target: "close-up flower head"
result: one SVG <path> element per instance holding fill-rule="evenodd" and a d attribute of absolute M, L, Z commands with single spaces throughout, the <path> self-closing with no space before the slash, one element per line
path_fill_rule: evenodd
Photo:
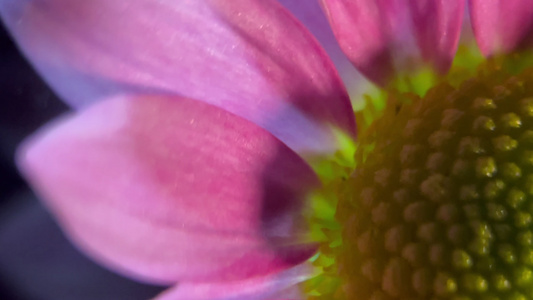
<path fill-rule="evenodd" d="M 14 160 L 21 174 L 70 241 L 82 253 L 101 266 L 134 281 L 167 287 L 153 299 L 337 299 L 341 300 L 458 299 L 533 299 L 533 0 L 15 0 L 0 0 L 0 18 L 20 52 L 69 110 L 37 130 L 19 144 Z"/>

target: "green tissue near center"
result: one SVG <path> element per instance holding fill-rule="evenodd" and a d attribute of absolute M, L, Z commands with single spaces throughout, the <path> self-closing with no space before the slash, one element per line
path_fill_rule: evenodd
<path fill-rule="evenodd" d="M 334 273 L 340 278 L 340 285 L 334 297 L 341 299 L 533 299 L 533 70 L 527 70 L 512 76 L 494 66 L 486 66 L 477 76 L 464 82 L 457 89 L 444 83 L 432 88 L 423 98 L 410 94 L 397 94 L 391 98 L 382 116 L 360 134 L 356 156 L 356 171 L 341 184 L 335 218 L 340 225 L 342 244 L 335 249 Z"/>

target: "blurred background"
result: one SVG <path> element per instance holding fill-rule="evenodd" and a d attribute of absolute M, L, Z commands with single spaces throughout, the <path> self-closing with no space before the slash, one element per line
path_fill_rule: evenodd
<path fill-rule="evenodd" d="M 14 164 L 14 156 L 17 146 L 22 140 L 48 121 L 68 110 L 32 69 L 21 55 L 0 22 L 0 208 L 0 299 L 5 300 L 123 300 L 150 299 L 165 288 L 137 283 L 110 272 L 91 262 L 71 246 L 52 219 L 19 175 Z"/>

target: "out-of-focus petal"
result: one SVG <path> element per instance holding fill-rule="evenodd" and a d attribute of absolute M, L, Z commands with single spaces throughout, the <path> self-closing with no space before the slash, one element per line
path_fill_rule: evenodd
<path fill-rule="evenodd" d="M 392 37 L 386 31 L 387 24 L 388 20 L 381 16 L 381 12 L 377 4 L 373 1 L 358 0 L 354 1 L 336 0 L 321 0 L 327 17 L 342 49 L 357 68 L 371 80 L 380 84 L 386 83 L 389 79 L 393 71 L 393 64 L 391 54 L 389 49 Z"/>
<path fill-rule="evenodd" d="M 458 44 L 464 17 L 465 4 L 465 0 L 418 0 L 414 1 L 409 1 L 415 32 L 422 57 L 426 60 L 433 63 L 437 70 L 443 73 L 449 69 L 453 60 Z"/>
<path fill-rule="evenodd" d="M 22 49 L 40 72 L 67 102 L 79 107 L 107 96 L 124 93 L 172 93 L 200 100 L 220 107 L 251 121 L 268 130 L 299 153 L 314 152 L 330 152 L 336 150 L 331 127 L 336 127 L 355 136 L 355 123 L 347 93 L 331 61 L 312 35 L 287 10 L 274 0 L 209 0 L 205 1 L 101 0 L 84 1 L 72 0 L 0 0 L 0 14 Z"/>
<path fill-rule="evenodd" d="M 362 94 L 366 91 L 365 87 L 369 82 L 357 70 L 349 60 L 340 47 L 327 20 L 322 9 L 317 0 L 279 0 L 284 6 L 308 28 L 318 40 L 330 57 L 335 65 L 348 91 L 352 101 L 363 100 Z"/>
<path fill-rule="evenodd" d="M 447 69 L 455 52 L 459 36 L 464 0 L 444 2 L 398 0 L 320 0 L 337 38 L 342 48 L 356 67 L 371 80 L 382 85 L 386 84 L 398 70 L 412 69 L 420 56 L 434 64 L 439 70 Z"/>
<path fill-rule="evenodd" d="M 479 47 L 484 55 L 489 56 L 493 54 L 510 52 L 521 46 L 533 42 L 533 0 L 470 0 L 470 12 L 473 29 Z"/>
<path fill-rule="evenodd" d="M 134 99 L 116 98 L 104 101 L 43 130 L 25 144 L 19 154 L 19 165 L 26 177 L 43 198 L 73 241 L 96 260 L 126 275 L 154 282 L 170 283 L 180 280 L 234 280 L 278 272 L 306 260 L 314 252 L 314 247 L 303 243 L 298 237 L 302 232 L 298 218 L 304 195 L 319 183 L 316 175 L 300 157 L 269 133 L 250 122 L 206 103 L 182 98 L 138 96 Z"/>
<path fill-rule="evenodd" d="M 286 271 L 271 275 L 246 279 L 241 281 L 214 283 L 202 283 L 186 282 L 179 284 L 175 287 L 168 290 L 158 296 L 155 300 L 177 300 L 181 299 L 194 300 L 268 300 L 266 299 L 277 300 L 292 300 L 303 299 L 300 294 L 297 285 L 310 277 L 310 270 L 307 265 L 303 264 Z"/>
<path fill-rule="evenodd" d="M 121 300 L 146 300 L 164 291 L 166 287 L 149 286 L 130 280 L 111 272 L 92 262 L 75 249 L 64 236 L 50 215 L 27 188 L 15 193 L 11 199 L 2 199 L 0 210 L 0 275 L 2 279 L 0 294 L 0 299 L 19 300 Z"/>

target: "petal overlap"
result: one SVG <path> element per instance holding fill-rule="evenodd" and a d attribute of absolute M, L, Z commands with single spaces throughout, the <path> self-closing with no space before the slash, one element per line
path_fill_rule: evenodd
<path fill-rule="evenodd" d="M 362 101 L 362 95 L 367 92 L 368 80 L 358 72 L 356 68 L 351 63 L 340 47 L 324 13 L 318 1 L 300 0 L 279 0 L 290 12 L 302 22 L 317 39 L 326 51 L 333 62 L 343 81 L 345 86 L 349 93 L 352 102 L 358 101 Z"/>
<path fill-rule="evenodd" d="M 331 61 L 313 36 L 280 4 L 272 0 L 212 0 L 206 1 L 98 0 L 81 2 L 76 0 L 1 0 L 0 14 L 23 51 L 44 77 L 66 101 L 76 107 L 82 107 L 106 97 L 119 94 L 152 93 L 170 93 L 200 100 L 220 107 L 251 121 L 268 130 L 299 153 L 330 153 L 336 150 L 333 128 L 341 129 L 351 136 L 355 136 L 355 125 L 347 93 Z"/>
<path fill-rule="evenodd" d="M 72 240 L 94 259 L 126 275 L 153 282 L 173 283 L 179 280 L 234 280 L 278 272 L 306 260 L 316 249 L 304 241 L 299 214 L 304 196 L 319 184 L 316 175 L 300 157 L 269 133 L 248 121 L 205 103 L 184 98 L 153 96 L 137 96 L 108 99 L 44 129 L 25 144 L 19 154 L 19 165 L 24 174 L 48 205 Z"/>
<path fill-rule="evenodd" d="M 407 71 L 416 67 L 420 56 L 430 62 L 441 72 L 445 71 L 450 67 L 452 59 L 455 53 L 460 33 L 465 0 L 441 1 L 433 1 L 421 0 L 413 1 L 401 0 L 385 1 L 363 0 L 321 0 L 324 8 L 334 32 L 342 48 L 355 66 L 370 79 L 378 84 L 385 85 L 400 71 Z"/>

